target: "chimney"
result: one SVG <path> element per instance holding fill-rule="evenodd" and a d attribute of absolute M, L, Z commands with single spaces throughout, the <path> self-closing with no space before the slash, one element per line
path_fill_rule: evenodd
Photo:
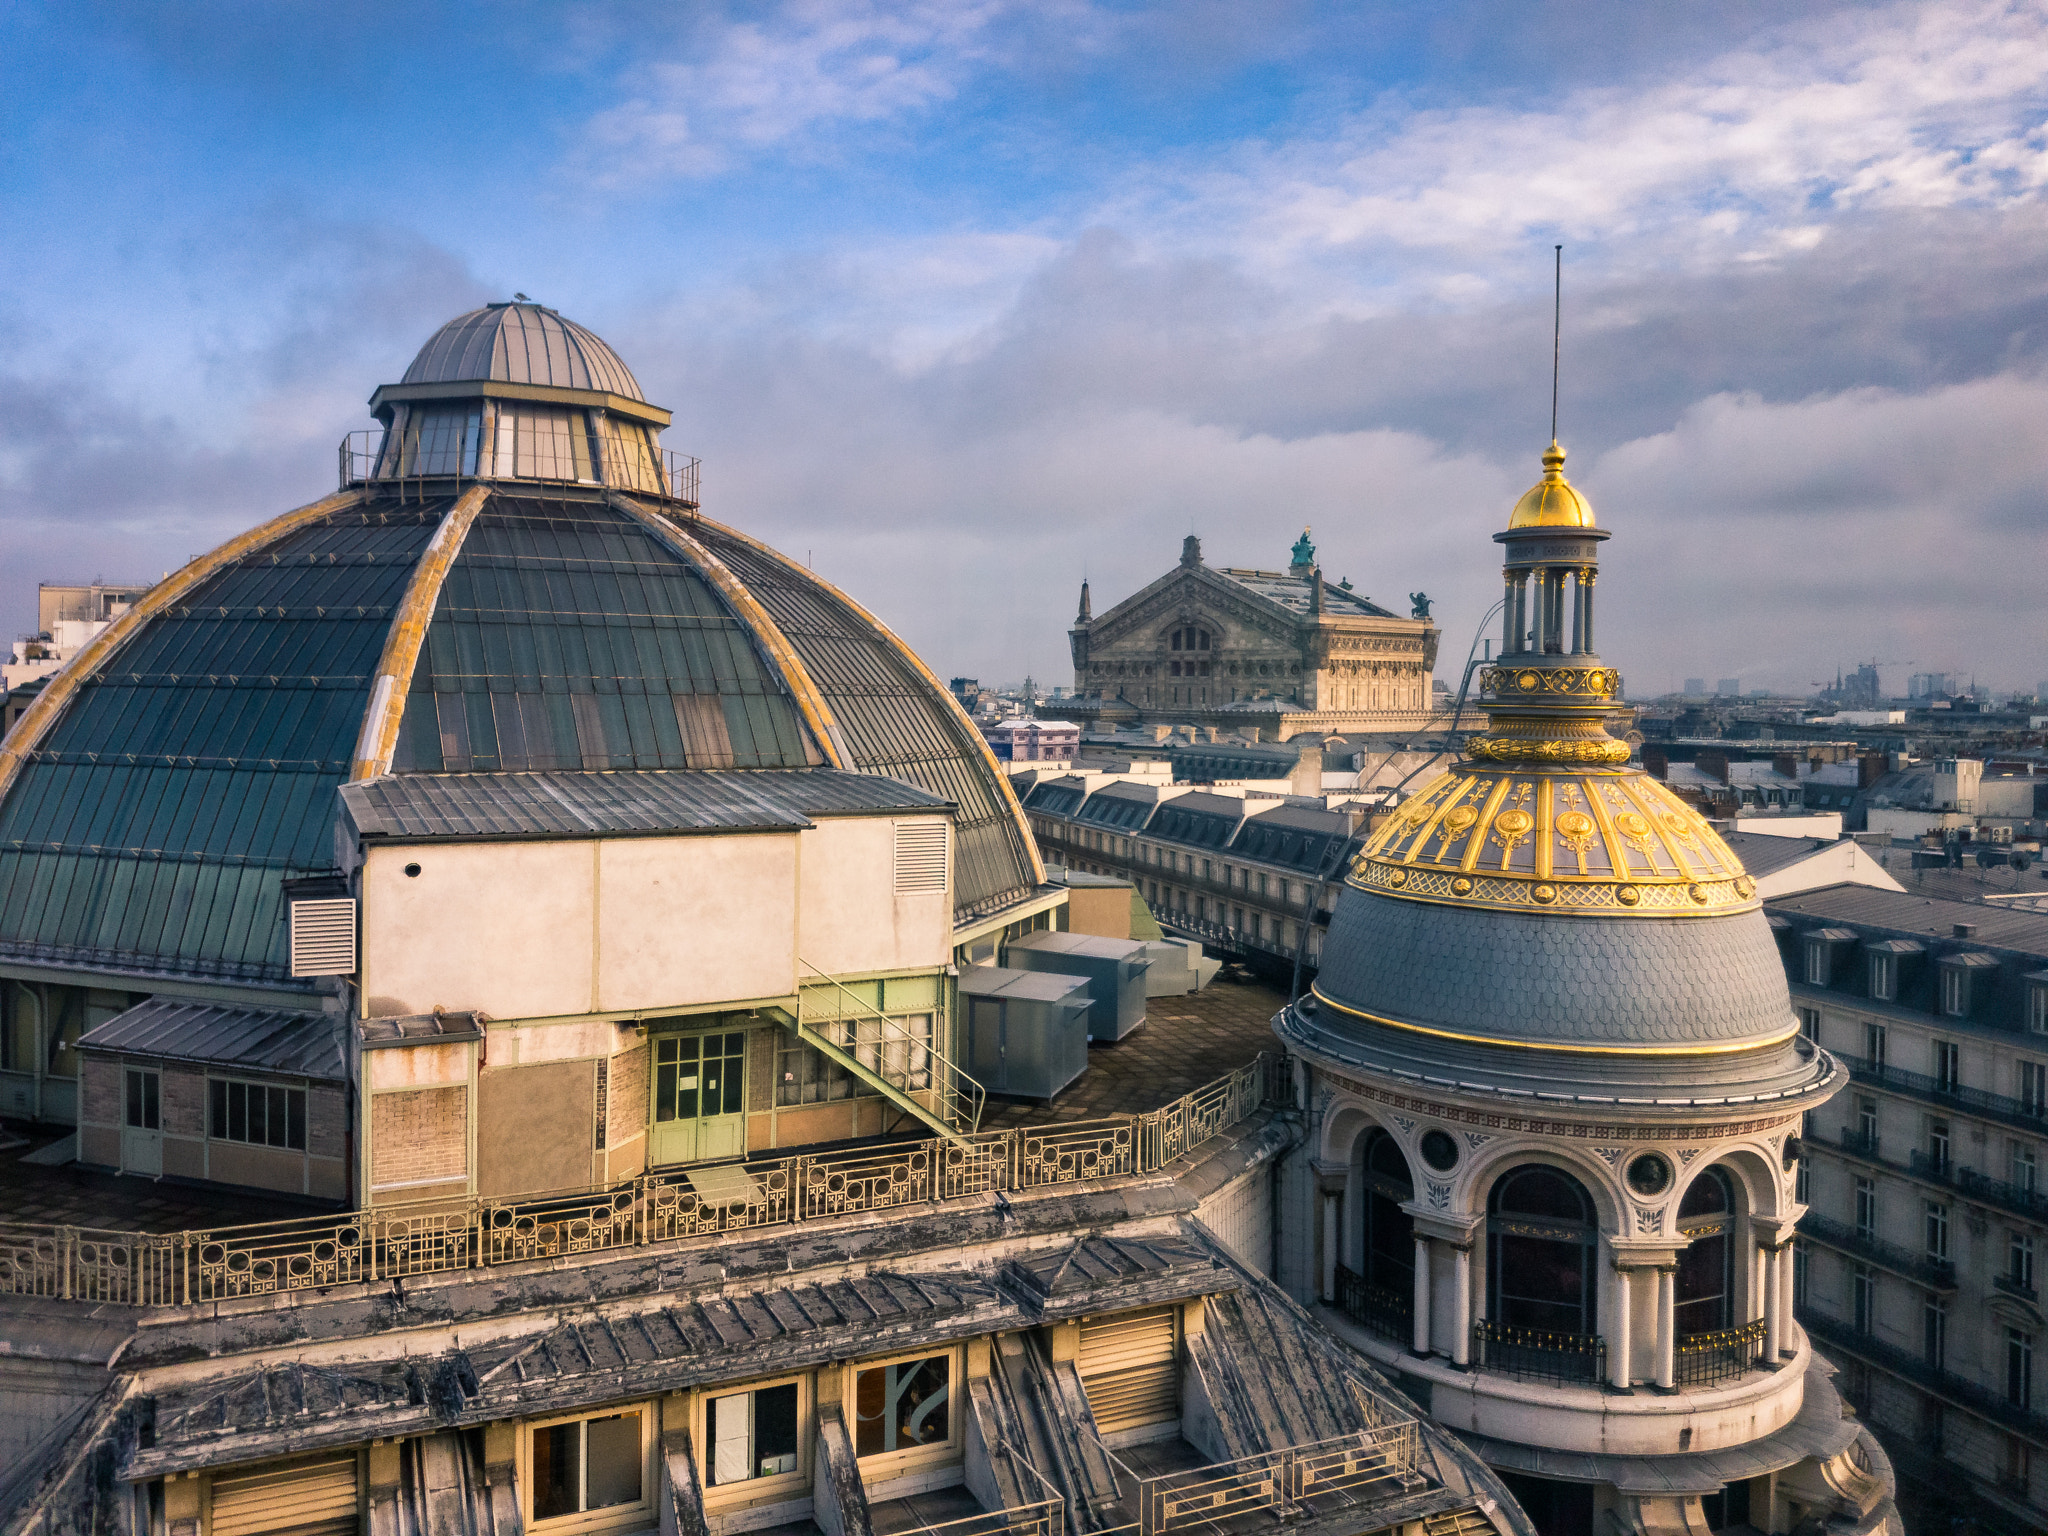
<path fill-rule="evenodd" d="M 1293 794 L 1304 796 L 1319 796 L 1322 792 L 1323 754 L 1322 746 L 1318 743 L 1300 747 L 1296 764 L 1290 776 L 1290 789 Z"/>
<path fill-rule="evenodd" d="M 1695 765 L 1704 772 L 1711 774 L 1726 786 L 1730 781 L 1729 755 L 1724 752 L 1699 752 L 1695 758 Z"/>
<path fill-rule="evenodd" d="M 1790 752 L 1774 754 L 1772 761 L 1774 771 L 1781 776 L 1794 779 L 1798 778 L 1798 767 L 1796 759 Z"/>
<path fill-rule="evenodd" d="M 1953 936 L 1958 939 L 1969 939 L 1974 938 L 1977 925 L 1968 923 L 1955 923 L 1953 927 Z"/>
<path fill-rule="evenodd" d="M 1867 753 L 1858 755 L 1858 790 L 1867 789 L 1889 770 L 1889 761 L 1886 755 L 1881 753 Z"/>
<path fill-rule="evenodd" d="M 1650 748 L 1646 745 L 1643 750 L 1642 755 L 1645 771 L 1653 777 L 1661 781 L 1668 780 L 1669 757 L 1663 749 Z"/>

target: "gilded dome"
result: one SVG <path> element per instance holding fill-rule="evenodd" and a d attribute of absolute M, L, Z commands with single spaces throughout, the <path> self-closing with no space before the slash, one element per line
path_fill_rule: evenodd
<path fill-rule="evenodd" d="M 1511 529 L 1539 527 L 1592 528 L 1597 526 L 1593 510 L 1583 495 L 1566 480 L 1562 470 L 1567 453 L 1554 441 L 1541 457 L 1545 472 L 1543 478 L 1520 498 L 1513 511 L 1509 525 Z"/>

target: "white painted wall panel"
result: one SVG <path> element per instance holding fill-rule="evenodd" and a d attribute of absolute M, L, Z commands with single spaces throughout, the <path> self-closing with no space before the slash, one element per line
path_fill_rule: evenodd
<path fill-rule="evenodd" d="M 797 834 L 610 839 L 598 844 L 598 922 L 599 984 L 592 1012 L 702 1004 L 786 994 L 795 990 Z"/>
<path fill-rule="evenodd" d="M 895 888 L 895 819 L 882 817 L 824 819 L 801 837 L 801 956 L 806 963 L 834 976 L 943 965 L 950 959 L 951 899 L 946 890 L 898 895 Z"/>

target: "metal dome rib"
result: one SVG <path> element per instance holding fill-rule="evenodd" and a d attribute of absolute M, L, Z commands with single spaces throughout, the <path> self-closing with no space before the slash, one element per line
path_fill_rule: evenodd
<path fill-rule="evenodd" d="M 491 381 L 599 391 L 641 401 L 646 399 L 632 372 L 603 340 L 587 329 L 542 306 L 526 303 L 489 305 L 451 320 L 428 339 L 404 374 L 403 384 Z"/>

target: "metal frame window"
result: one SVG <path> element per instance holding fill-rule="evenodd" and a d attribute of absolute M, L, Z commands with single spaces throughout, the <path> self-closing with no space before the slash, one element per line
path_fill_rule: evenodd
<path fill-rule="evenodd" d="M 1881 1070 L 1886 1066 L 1888 1053 L 1888 1027 L 1882 1023 L 1865 1022 L 1865 1058 L 1872 1066 Z"/>
<path fill-rule="evenodd" d="M 1969 1010 L 1969 986 L 1967 969 L 1959 966 L 1947 966 L 1942 968 L 1941 991 L 1941 1010 L 1943 1014 L 1952 1017 L 1965 1017 Z"/>
<path fill-rule="evenodd" d="M 708 1492 L 780 1478 L 801 1479 L 805 1463 L 803 1426 L 807 1423 L 806 1378 L 792 1377 L 704 1395 L 701 1440 L 704 1487 Z M 747 1486 L 750 1497 L 760 1491 Z"/>
<path fill-rule="evenodd" d="M 1944 1262 L 1950 1259 L 1949 1212 L 1945 1203 L 1930 1200 L 1925 1202 L 1925 1227 L 1927 1256 L 1933 1260 Z"/>
<path fill-rule="evenodd" d="M 1805 981 L 1810 985 L 1824 987 L 1829 984 L 1831 967 L 1828 945 L 1824 940 L 1808 939 L 1806 945 Z"/>
<path fill-rule="evenodd" d="M 2008 1229 L 2008 1277 L 2015 1286 L 2031 1290 L 2035 1282 L 2035 1242 L 2032 1234 L 2016 1229 Z"/>
<path fill-rule="evenodd" d="M 649 1453 L 652 1412 L 650 1405 L 638 1404 L 599 1413 L 529 1424 L 523 1437 L 526 1465 L 530 1528 L 543 1524 L 555 1529 L 638 1528 L 651 1516 Z"/>
<path fill-rule="evenodd" d="M 125 1070 L 124 1122 L 130 1129 L 160 1130 L 160 1073 L 156 1069 L 130 1067 Z"/>
<path fill-rule="evenodd" d="M 1891 953 L 1873 953 L 1868 956 L 1869 995 L 1874 999 L 1888 1001 L 1896 998 L 1897 958 Z"/>
<path fill-rule="evenodd" d="M 1950 1127 L 1946 1120 L 1932 1118 L 1928 1124 L 1928 1156 L 1931 1166 L 1938 1172 L 1946 1174 L 1950 1167 L 1951 1149 Z"/>
<path fill-rule="evenodd" d="M 859 1459 L 923 1450 L 944 1450 L 957 1444 L 959 1415 L 954 1411 L 953 1386 L 959 1375 L 957 1351 L 949 1349 L 890 1360 L 862 1362 L 852 1367 L 855 1454 Z"/>
<path fill-rule="evenodd" d="M 1948 1309 L 1945 1300 L 1930 1292 L 1923 1299 L 1923 1354 L 1925 1362 L 1932 1369 L 1945 1370 L 1948 1315 Z"/>
<path fill-rule="evenodd" d="M 1877 1213 L 1877 1203 L 1874 1182 L 1869 1178 L 1857 1177 L 1855 1181 L 1855 1225 L 1858 1236 L 1867 1239 L 1875 1236 Z"/>
<path fill-rule="evenodd" d="M 1856 1265 L 1852 1271 L 1852 1314 L 1855 1331 L 1860 1334 L 1868 1334 L 1874 1331 L 1876 1308 L 1876 1281 L 1874 1272 L 1866 1266 Z"/>
<path fill-rule="evenodd" d="M 2036 1034 L 2048 1034 L 2048 983 L 2034 982 L 2029 985 L 2027 993 L 2027 1018 L 2029 1031 Z"/>
<path fill-rule="evenodd" d="M 210 1139 L 299 1151 L 306 1150 L 307 1090 L 235 1079 L 208 1078 L 209 1109 L 208 1132 Z"/>
<path fill-rule="evenodd" d="M 2019 1095 L 2024 1113 L 2040 1116 L 2048 1113 L 2048 1063 L 2022 1059 L 2015 1063 L 2019 1083 Z"/>
<path fill-rule="evenodd" d="M 2010 1405 L 2028 1411 L 2032 1406 L 2032 1379 L 2034 1348 L 2033 1336 L 2023 1330 L 2008 1326 L 2006 1330 L 2006 1399 Z"/>
<path fill-rule="evenodd" d="M 2022 1143 L 2014 1142 L 2011 1147 L 2009 1163 L 2010 1182 L 2019 1190 L 2031 1193 L 2038 1188 L 2038 1163 L 2036 1154 L 2032 1147 Z"/>
<path fill-rule="evenodd" d="M 1802 1035 L 1809 1040 L 1818 1043 L 1820 1012 L 1817 1008 L 1801 1007 L 1797 1010 Z"/>
<path fill-rule="evenodd" d="M 1960 1045 L 1953 1041 L 1937 1039 L 1932 1042 L 1934 1074 L 1941 1092 L 1954 1093 L 1960 1086 Z"/>

